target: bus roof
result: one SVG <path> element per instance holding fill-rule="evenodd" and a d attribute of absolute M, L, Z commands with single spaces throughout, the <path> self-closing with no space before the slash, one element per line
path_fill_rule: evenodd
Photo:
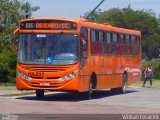
<path fill-rule="evenodd" d="M 126 29 L 124 28 L 114 27 L 108 24 L 109 23 L 105 24 L 107 23 L 102 24 L 94 23 L 95 22 L 90 22 L 87 20 L 82 18 L 70 19 L 66 19 L 62 17 L 59 17 L 55 18 L 41 18 L 31 19 L 21 20 L 21 22 L 37 21 L 44 21 L 42 20 L 46 21 L 44 20 L 48 21 L 52 20 L 59 21 L 57 20 L 64 21 L 74 22 L 81 26 L 87 27 L 95 29 L 107 30 L 108 31 L 122 33 L 128 34 L 141 35 L 141 32 L 137 30 Z"/>

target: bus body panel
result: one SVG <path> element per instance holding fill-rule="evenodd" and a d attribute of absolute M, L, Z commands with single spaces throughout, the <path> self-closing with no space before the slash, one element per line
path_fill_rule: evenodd
<path fill-rule="evenodd" d="M 141 35 L 140 31 L 125 29 L 121 28 L 113 27 L 109 25 L 100 24 L 88 22 L 87 20 L 81 19 L 70 20 L 61 18 L 49 19 L 45 18 L 47 19 L 33 19 L 25 20 L 21 21 L 21 23 L 26 22 L 51 20 L 52 21 L 67 21 L 76 23 L 77 27 L 77 29 L 73 30 L 67 30 L 55 29 L 57 30 L 49 29 L 42 30 L 38 29 L 26 29 L 24 30 L 20 29 L 18 30 L 20 34 L 23 33 L 32 34 L 30 33 L 45 34 L 75 34 L 79 36 L 77 37 L 80 37 L 81 27 L 83 27 L 87 28 L 88 32 L 88 53 L 87 60 L 84 66 L 80 68 L 80 64 L 81 60 L 79 60 L 77 64 L 71 65 L 59 65 L 55 67 L 61 69 L 57 72 L 54 71 L 55 66 L 53 65 L 33 65 L 27 64 L 17 63 L 17 70 L 18 70 L 22 73 L 27 76 L 29 74 L 30 77 L 33 77 L 31 81 L 27 80 L 29 81 L 22 79 L 17 73 L 16 79 L 16 83 L 17 89 L 22 90 L 44 90 L 67 91 L 74 91 L 83 92 L 88 91 L 88 89 L 89 83 L 93 74 L 96 75 L 96 88 L 94 89 L 103 89 L 118 88 L 122 86 L 122 82 L 123 74 L 127 74 L 127 85 L 129 85 L 141 79 L 141 58 L 142 54 L 141 41 Z M 112 34 L 115 33 L 119 34 L 134 35 L 138 36 L 140 41 L 139 45 L 140 49 L 139 51 L 139 55 L 118 55 L 118 52 L 116 55 L 112 54 L 106 54 L 102 55 L 96 54 L 93 55 L 91 52 L 91 30 L 93 29 L 104 32 L 108 31 Z M 43 78 L 37 78 L 32 75 L 31 75 L 27 72 L 35 72 L 42 68 L 51 72 L 44 72 L 44 74 Z M 69 80 L 63 81 L 62 82 L 58 81 L 58 78 L 66 76 L 76 70 L 78 70 L 78 74 L 73 78 Z M 64 71 L 60 68 L 62 68 L 65 67 Z M 125 50 L 127 52 L 128 47 L 127 49 L 127 46 Z M 116 51 L 120 52 L 120 49 Z M 79 48 L 79 53 L 81 52 Z"/>
<path fill-rule="evenodd" d="M 83 72 L 84 73 L 83 77 L 86 81 L 90 79 L 91 78 L 89 78 L 92 72 L 96 73 L 97 77 L 97 85 L 96 89 L 101 89 L 116 88 L 121 87 L 122 83 L 122 77 L 125 72 L 127 73 L 127 77 L 128 79 L 127 84 L 129 85 L 141 79 L 141 69 L 138 64 L 139 64 L 139 59 L 138 57 L 133 59 L 133 57 L 127 57 L 127 55 L 124 59 L 124 57 L 116 56 L 117 57 L 112 56 L 108 56 L 104 58 L 105 57 L 95 56 L 90 56 L 89 58 L 88 56 L 88 61 L 86 65 L 83 69 L 84 69 Z M 93 61 L 94 58 L 94 62 L 89 62 L 92 61 Z M 88 84 L 88 81 L 87 83 L 84 84 Z M 91 69 L 86 69 L 89 68 Z M 131 65 L 132 63 L 132 67 Z"/>
<path fill-rule="evenodd" d="M 78 91 L 79 89 L 78 84 L 78 80 L 79 76 L 78 74 L 73 78 L 69 79 L 71 80 L 62 81 L 58 81 L 58 78 L 65 76 L 69 74 L 78 69 L 79 64 L 66 66 L 47 66 L 47 69 L 45 65 L 40 65 L 38 68 L 37 65 L 29 65 L 17 64 L 17 70 L 21 71 L 21 73 L 27 76 L 30 72 L 41 72 L 45 73 L 44 74 L 43 78 L 35 78 L 39 76 L 32 76 L 31 74 L 32 80 L 25 80 L 20 77 L 17 74 L 16 77 L 16 83 L 17 89 L 22 90 L 34 90 L 38 89 L 53 90 L 65 90 Z M 47 70 L 50 72 L 44 72 L 42 71 L 46 71 Z M 50 68 L 51 71 L 49 71 Z M 63 71 L 60 71 L 61 70 Z M 53 72 L 54 71 L 56 72 Z"/>

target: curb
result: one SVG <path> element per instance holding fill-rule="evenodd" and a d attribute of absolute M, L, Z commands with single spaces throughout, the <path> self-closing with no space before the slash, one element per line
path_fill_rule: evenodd
<path fill-rule="evenodd" d="M 10 97 L 17 96 L 30 95 L 36 93 L 33 91 L 25 91 L 11 90 L 0 90 L 0 97 Z"/>
<path fill-rule="evenodd" d="M 0 90 L 17 90 L 16 87 L 12 86 L 5 87 L 1 86 L 0 85 Z"/>
<path fill-rule="evenodd" d="M 35 93 L 35 91 L 31 90 L 30 91 L 24 90 L 23 91 L 17 90 L 15 86 L 0 86 L 0 97 L 10 97 L 17 96 L 30 95 Z"/>

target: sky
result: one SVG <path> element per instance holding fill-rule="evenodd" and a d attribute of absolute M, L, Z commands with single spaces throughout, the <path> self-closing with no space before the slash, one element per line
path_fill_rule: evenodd
<path fill-rule="evenodd" d="M 90 11 L 96 7 L 102 0 L 22 0 L 20 1 L 26 2 L 28 1 L 33 6 L 40 6 L 40 8 L 37 12 L 33 13 L 33 18 L 53 18 L 57 17 L 72 18 L 78 18 L 82 15 L 83 16 L 86 12 Z M 132 9 L 136 10 L 140 10 L 144 9 L 147 10 L 151 10 L 156 13 L 157 18 L 160 14 L 160 7 L 159 9 L 160 4 L 160 0 L 105 0 L 101 6 L 98 8 L 101 8 L 102 11 L 111 9 L 112 8 L 122 8 L 126 7 L 130 4 Z"/>

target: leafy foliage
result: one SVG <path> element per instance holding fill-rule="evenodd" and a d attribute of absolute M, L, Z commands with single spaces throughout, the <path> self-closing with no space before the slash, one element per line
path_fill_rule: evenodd
<path fill-rule="evenodd" d="M 23 19 L 29 18 L 31 17 L 33 12 L 37 11 L 40 8 L 38 7 L 32 7 L 30 3 L 26 2 L 27 3 L 23 3 L 18 0 L 0 0 L 0 82 L 15 82 L 15 78 L 16 60 L 16 52 L 11 49 L 12 45 L 11 47 L 10 41 L 12 36 L 13 31 L 17 28 L 20 20 Z"/>
<path fill-rule="evenodd" d="M 18 1 L 20 0 L 0 0 L 0 30 L 0 51 L 2 51 L 4 47 L 8 47 L 12 45 L 8 44 L 10 43 L 10 40 L 13 32 L 17 27 L 19 23 L 20 20 L 23 19 L 30 18 L 32 16 L 32 12 L 34 12 L 38 10 L 39 8 L 38 6 L 34 7 L 31 7 L 31 4 L 27 2 L 26 3 L 22 3 Z"/>
<path fill-rule="evenodd" d="M 15 76 L 16 60 L 16 54 L 15 50 L 14 52 L 9 51 L 11 50 L 5 50 L 5 49 L 1 52 L 0 57 L 0 82 L 14 82 L 15 80 Z"/>
<path fill-rule="evenodd" d="M 21 9 L 22 7 L 22 16 L 23 14 L 22 18 L 24 19 L 33 17 L 32 16 L 32 13 L 38 10 L 39 9 L 41 8 L 39 6 L 33 7 L 30 6 L 32 5 L 28 2 L 27 2 L 23 4 L 22 3 Z"/>

